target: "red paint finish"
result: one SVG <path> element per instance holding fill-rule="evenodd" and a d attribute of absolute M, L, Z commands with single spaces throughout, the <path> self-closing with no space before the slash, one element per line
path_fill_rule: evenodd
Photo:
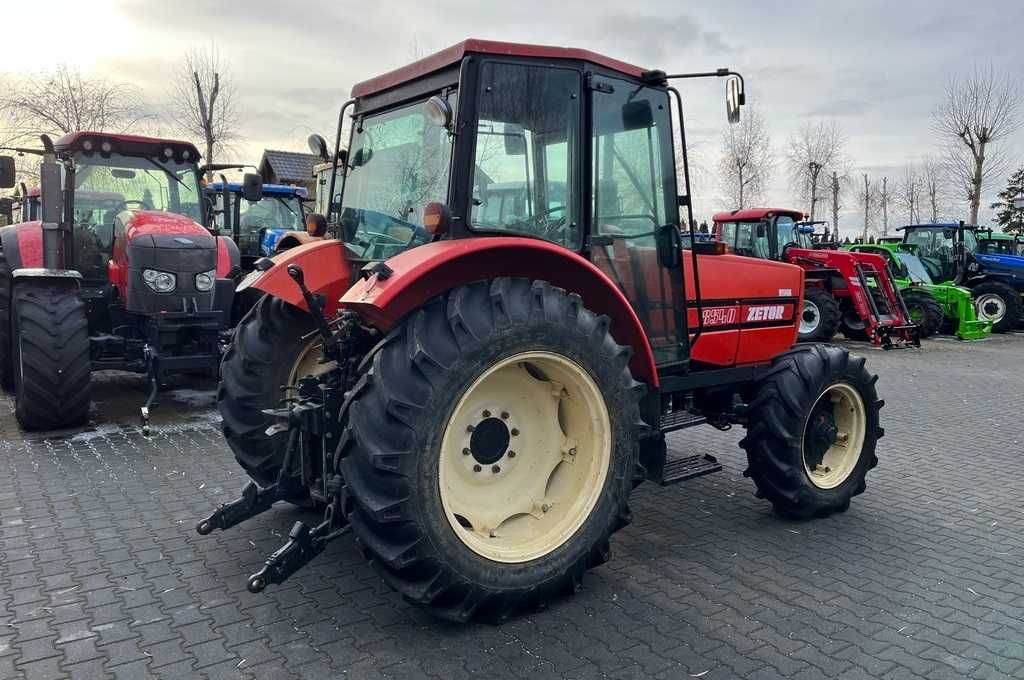
<path fill-rule="evenodd" d="M 153 235 L 174 236 L 198 236 L 207 237 L 211 234 L 207 229 L 196 223 L 186 216 L 168 212 L 158 211 L 138 211 L 132 213 L 132 217 L 125 223 L 124 238 L 129 242 L 141 236 Z"/>
<path fill-rule="evenodd" d="M 745 209 L 716 213 L 713 217 L 717 234 L 718 224 L 724 222 L 753 222 L 779 215 L 784 216 L 788 216 L 797 221 L 803 220 L 805 216 L 801 211 L 784 208 L 750 208 Z"/>
<path fill-rule="evenodd" d="M 472 39 L 468 39 L 422 59 L 353 86 L 350 96 L 357 98 L 378 93 L 460 62 L 464 56 L 470 53 L 583 61 L 599 65 L 638 78 L 646 69 L 583 49 Z"/>
<path fill-rule="evenodd" d="M 332 316 L 339 307 L 339 301 L 348 286 L 351 268 L 346 258 L 344 246 L 340 241 L 331 239 L 313 242 L 287 250 L 273 257 L 274 267 L 262 272 L 256 271 L 249 274 L 236 289 L 239 293 L 248 288 L 255 288 L 304 310 L 308 309 L 303 299 L 302 294 L 295 282 L 287 273 L 286 268 L 288 264 L 298 264 L 303 268 L 306 286 L 315 293 L 323 294 L 325 298 L 324 312 Z"/>
<path fill-rule="evenodd" d="M 38 268 L 43 267 L 42 226 L 41 221 L 20 223 L 15 227 L 17 235 L 18 253 L 22 268 Z"/>
<path fill-rule="evenodd" d="M 221 238 L 217 238 L 217 244 L 218 250 L 217 255 L 216 278 L 225 278 L 232 269 L 232 265 L 231 256 L 226 243 Z"/>
<path fill-rule="evenodd" d="M 653 385 L 658 385 L 657 372 L 651 348 L 639 319 L 624 295 L 605 274 L 584 258 L 557 245 L 540 240 L 514 237 L 481 237 L 434 242 L 406 251 L 386 261 L 394 273 L 382 281 L 375 275 L 352 286 L 341 300 L 343 306 L 356 310 L 368 321 L 382 330 L 389 330 L 403 317 L 437 295 L 468 282 L 504 276 L 519 276 L 548 281 L 571 292 L 579 294 L 588 308 L 611 318 L 611 332 L 618 342 L 632 347 L 634 351 L 631 367 L 636 377 Z"/>

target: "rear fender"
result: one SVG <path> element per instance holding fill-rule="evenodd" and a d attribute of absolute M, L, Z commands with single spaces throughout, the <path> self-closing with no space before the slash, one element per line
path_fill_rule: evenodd
<path fill-rule="evenodd" d="M 630 366 L 635 378 L 658 386 L 658 376 L 652 350 L 638 317 L 622 293 L 607 276 L 590 262 L 565 248 L 545 241 L 516 237 L 488 237 L 440 241 L 410 249 L 388 260 L 386 264 L 391 273 L 384 278 L 378 272 L 358 281 L 346 292 L 341 301 L 342 306 L 356 311 L 368 322 L 385 332 L 395 326 L 400 319 L 438 295 L 470 282 L 506 276 L 523 277 L 542 280 L 580 295 L 588 309 L 611 318 L 610 329 L 617 342 L 630 346 L 634 351 Z"/>
<path fill-rule="evenodd" d="M 248 289 L 253 289 L 283 300 L 303 310 L 308 310 L 299 288 L 286 271 L 288 265 L 296 264 L 302 267 L 306 286 L 313 292 L 324 296 L 324 312 L 332 316 L 339 307 L 339 300 L 351 282 L 351 266 L 346 258 L 343 245 L 340 241 L 332 239 L 308 243 L 285 251 L 271 258 L 273 265 L 264 271 L 255 270 L 246 276 L 237 288 L 236 293 L 241 293 Z"/>
<path fill-rule="evenodd" d="M 46 281 L 63 282 L 76 288 L 80 288 L 82 276 L 80 272 L 73 270 L 53 269 L 49 269 L 41 268 L 20 268 L 13 270 L 11 275 L 15 285 L 21 285 L 26 282 L 41 281 Z"/>
<path fill-rule="evenodd" d="M 41 221 L 32 221 L 0 228 L 0 247 L 11 271 L 22 268 L 39 268 L 43 267 L 42 225 Z"/>

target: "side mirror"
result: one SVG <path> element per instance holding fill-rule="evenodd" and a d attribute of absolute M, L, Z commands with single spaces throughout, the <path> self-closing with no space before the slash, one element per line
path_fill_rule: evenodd
<path fill-rule="evenodd" d="M 505 151 L 506 155 L 513 156 L 522 156 L 527 154 L 527 146 L 525 132 L 521 125 L 510 123 L 505 123 L 503 133 Z"/>
<path fill-rule="evenodd" d="M 330 156 L 326 140 L 320 134 L 312 133 L 307 139 L 307 143 L 309 148 L 312 153 L 319 156 L 325 162 L 330 160 Z"/>
<path fill-rule="evenodd" d="M 351 157 L 351 162 L 350 167 L 354 168 L 366 165 L 373 158 L 373 152 L 372 148 L 366 147 L 360 147 Z M 339 162 L 343 159 L 339 158 Z M 342 167 L 340 163 L 338 167 Z"/>
<path fill-rule="evenodd" d="M 0 156 L 0 188 L 13 188 L 16 184 L 15 177 L 16 171 L 14 158 L 10 156 Z"/>
<path fill-rule="evenodd" d="M 310 213 L 306 218 L 305 223 L 306 233 L 313 237 L 319 238 L 324 236 L 327 231 L 327 220 L 323 215 L 315 213 Z"/>
<path fill-rule="evenodd" d="M 246 173 L 243 178 L 242 187 L 242 196 L 246 201 L 253 202 L 257 202 L 263 197 L 262 184 L 262 179 L 260 175 L 255 173 Z"/>
<path fill-rule="evenodd" d="M 654 116 L 650 101 L 645 99 L 628 102 L 622 108 L 622 122 L 624 130 L 634 130 L 650 128 L 654 126 Z"/>
<path fill-rule="evenodd" d="M 745 102 L 745 95 L 742 89 L 740 78 L 734 76 L 729 78 L 726 82 L 726 99 L 727 119 L 730 124 L 734 124 L 740 122 L 740 108 Z"/>
<path fill-rule="evenodd" d="M 674 269 L 679 267 L 681 263 L 681 253 L 682 249 L 681 236 L 678 226 L 673 224 L 667 224 L 658 228 L 655 235 L 657 253 L 659 262 L 661 266 L 667 269 Z"/>
<path fill-rule="evenodd" d="M 13 199 L 6 197 L 0 198 L 0 222 L 0 226 L 6 226 L 13 223 Z"/>

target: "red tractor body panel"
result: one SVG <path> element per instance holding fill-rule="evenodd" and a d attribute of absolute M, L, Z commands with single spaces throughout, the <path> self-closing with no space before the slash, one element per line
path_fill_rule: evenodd
<path fill-rule="evenodd" d="M 652 351 L 645 332 L 635 312 L 623 294 L 608 277 L 589 261 L 559 245 L 542 240 L 516 237 L 478 237 L 474 238 L 440 241 L 416 247 L 390 259 L 385 263 L 394 272 L 384 280 L 375 275 L 355 283 L 342 297 L 342 305 L 355 310 L 364 318 L 382 331 L 386 331 L 407 314 L 437 295 L 467 282 L 506 276 L 519 276 L 544 280 L 580 295 L 588 309 L 611 318 L 611 331 L 618 342 L 631 346 L 634 351 L 631 366 L 637 378 L 658 385 L 657 371 Z"/>
<path fill-rule="evenodd" d="M 17 239 L 17 252 L 21 268 L 43 268 L 42 224 L 40 220 L 13 225 Z"/>
<path fill-rule="evenodd" d="M 324 295 L 324 313 L 331 317 L 339 308 L 339 301 L 351 282 L 351 266 L 347 259 L 344 245 L 338 240 L 330 239 L 312 242 L 289 249 L 273 257 L 274 266 L 264 271 L 255 270 L 246 276 L 237 288 L 237 293 L 252 288 L 281 299 L 303 310 L 307 310 L 301 291 L 287 272 L 287 265 L 296 264 L 302 267 L 305 275 L 305 284 L 311 291 Z"/>
<path fill-rule="evenodd" d="M 914 342 L 915 337 L 898 290 L 889 276 L 884 258 L 877 255 L 836 250 L 824 250 L 788 247 L 780 255 L 784 261 L 800 267 L 806 273 L 805 285 L 825 288 L 840 304 L 841 308 L 864 323 L 864 335 L 875 344 L 889 346 L 892 337 Z M 803 212 L 782 208 L 751 208 L 714 214 L 713 236 L 718 240 L 722 239 L 723 225 L 729 223 L 752 223 L 784 216 L 797 221 L 803 219 Z M 744 277 L 744 285 L 749 285 Z"/>

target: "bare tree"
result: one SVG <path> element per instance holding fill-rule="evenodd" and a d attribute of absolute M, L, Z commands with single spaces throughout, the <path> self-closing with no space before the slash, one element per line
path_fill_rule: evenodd
<path fill-rule="evenodd" d="M 832 171 L 828 179 L 828 201 L 831 212 L 832 224 L 837 233 L 839 229 L 839 215 L 844 205 L 843 201 L 850 184 L 850 169 L 841 163 L 837 163 L 833 165 Z"/>
<path fill-rule="evenodd" d="M 83 76 L 77 68 L 60 65 L 54 71 L 27 75 L 7 83 L 0 97 L 0 115 L 4 120 L 4 137 L 11 143 L 25 142 L 43 134 L 65 134 L 78 131 L 128 132 L 142 121 L 150 117 L 145 110 L 138 88 L 130 84 Z"/>
<path fill-rule="evenodd" d="M 877 195 L 878 207 L 881 213 L 882 219 L 882 236 L 888 236 L 889 210 L 892 203 L 892 195 L 889 188 L 888 177 L 882 177 L 881 185 Z"/>
<path fill-rule="evenodd" d="M 875 188 L 869 178 L 868 173 L 862 173 L 863 183 L 863 189 L 860 195 L 860 201 L 864 219 L 862 241 L 866 243 L 869 233 L 869 224 L 875 199 Z"/>
<path fill-rule="evenodd" d="M 186 53 L 182 67 L 172 83 L 170 97 L 172 118 L 185 134 L 202 140 L 205 147 L 205 159 L 207 163 L 213 162 L 217 148 L 239 137 L 236 132 L 240 116 L 236 103 L 236 90 L 229 72 L 216 49 L 212 47 L 207 50 L 197 50 Z"/>
<path fill-rule="evenodd" d="M 998 74 L 991 65 L 986 69 L 975 68 L 972 74 L 965 78 L 953 77 L 946 86 L 944 99 L 933 115 L 933 129 L 948 143 L 944 162 L 951 180 L 969 205 L 969 222 L 976 225 L 982 196 L 1006 172 L 1009 159 L 1005 145 L 1001 144 L 1019 128 L 1019 111 L 1023 100 L 1019 83 L 1008 75 Z"/>
<path fill-rule="evenodd" d="M 745 113 L 739 124 L 727 126 L 722 137 L 722 152 L 719 165 L 720 181 L 731 206 L 738 209 L 746 207 L 749 203 L 761 200 L 774 164 L 770 136 L 763 119 L 754 109 Z"/>
<path fill-rule="evenodd" d="M 923 163 L 921 176 L 923 189 L 926 202 L 925 207 L 931 223 L 937 223 L 940 217 L 945 211 L 948 192 L 947 177 L 943 163 L 934 157 L 926 157 Z"/>
<path fill-rule="evenodd" d="M 823 179 L 841 162 L 844 141 L 843 132 L 835 121 L 821 121 L 816 124 L 808 123 L 791 137 L 787 157 L 787 163 L 792 187 L 809 206 L 808 213 L 812 221 L 815 217 L 817 203 L 821 200 Z"/>
<path fill-rule="evenodd" d="M 920 222 L 920 212 L 922 197 L 924 193 L 923 180 L 917 168 L 911 164 L 904 168 L 904 174 L 897 188 L 896 200 L 898 207 L 906 211 L 908 219 L 908 224 L 915 224 Z"/>

